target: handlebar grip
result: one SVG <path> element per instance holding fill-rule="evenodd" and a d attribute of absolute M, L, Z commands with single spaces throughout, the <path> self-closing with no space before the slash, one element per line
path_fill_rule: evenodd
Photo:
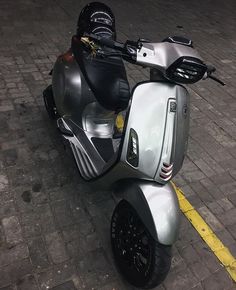
<path fill-rule="evenodd" d="M 104 37 L 98 36 L 94 34 L 89 34 L 85 33 L 84 36 L 88 37 L 98 42 L 100 45 L 107 46 L 107 47 L 116 49 L 121 50 L 124 48 L 124 44 L 114 41 L 113 39 Z"/>
<path fill-rule="evenodd" d="M 210 74 L 216 71 L 216 68 L 215 67 L 211 65 L 207 65 L 207 72 Z"/>
<path fill-rule="evenodd" d="M 111 48 L 115 48 L 116 47 L 115 45 L 115 41 L 109 38 L 100 38 L 99 43 L 104 46 L 106 46 Z"/>

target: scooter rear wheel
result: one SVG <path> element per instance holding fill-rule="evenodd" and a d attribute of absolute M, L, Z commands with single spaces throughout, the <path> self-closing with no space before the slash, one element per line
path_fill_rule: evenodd
<path fill-rule="evenodd" d="M 50 118 L 51 119 L 56 119 L 57 116 L 56 107 L 53 95 L 52 86 L 53 85 L 49 85 L 43 92 L 43 96 L 45 107 Z"/>
<path fill-rule="evenodd" d="M 122 200 L 116 207 L 113 214 L 111 224 L 111 240 L 114 257 L 118 268 L 121 273 L 129 283 L 137 287 L 148 289 L 154 288 L 164 280 L 169 271 L 171 263 L 171 246 L 162 245 L 153 239 L 149 232 L 145 227 L 134 208 L 126 201 Z"/>

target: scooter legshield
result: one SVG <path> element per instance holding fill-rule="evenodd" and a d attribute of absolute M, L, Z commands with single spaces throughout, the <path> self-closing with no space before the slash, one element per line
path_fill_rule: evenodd
<path fill-rule="evenodd" d="M 138 85 L 134 90 L 128 119 L 121 157 L 121 161 L 128 164 L 140 175 L 147 179 L 155 180 L 156 182 L 164 184 L 170 180 L 180 169 L 183 162 L 187 147 L 189 127 L 189 95 L 186 89 L 182 86 L 168 82 L 146 82 Z"/>

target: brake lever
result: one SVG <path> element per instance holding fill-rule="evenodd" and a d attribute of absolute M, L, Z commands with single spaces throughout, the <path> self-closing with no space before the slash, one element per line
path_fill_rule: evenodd
<path fill-rule="evenodd" d="M 217 82 L 223 86 L 227 85 L 222 81 L 214 76 L 210 75 L 207 77 Z"/>

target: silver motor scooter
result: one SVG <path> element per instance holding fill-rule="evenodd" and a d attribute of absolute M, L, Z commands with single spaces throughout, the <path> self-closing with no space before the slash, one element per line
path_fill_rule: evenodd
<path fill-rule="evenodd" d="M 111 242 L 115 260 L 122 275 L 133 285 L 147 289 L 152 288 L 161 283 L 168 273 L 171 262 L 171 247 L 178 237 L 180 214 L 179 206 L 175 191 L 170 181 L 179 171 L 183 162 L 187 146 L 189 126 L 189 95 L 183 84 L 191 84 L 207 77 L 220 81 L 210 75 L 215 69 L 205 65 L 193 47 L 192 41 L 181 37 L 169 37 L 158 44 L 144 40 L 128 41 L 124 44 L 116 42 L 114 39 L 85 33 L 80 37 L 76 36 L 72 38 L 71 50 L 57 59 L 52 71 L 52 84 L 44 92 L 45 105 L 50 116 L 57 119 L 57 126 L 63 137 L 68 143 L 72 151 L 81 176 L 93 185 L 112 189 L 122 194 L 122 199 L 115 208 L 111 222 Z M 122 58 L 134 64 L 150 68 L 150 80 L 137 84 L 129 98 L 129 103 L 114 108 L 108 99 L 103 100 L 105 94 L 116 95 L 118 91 L 123 99 L 129 94 Z M 117 130 L 116 121 L 121 108 L 125 111 L 125 119 L 122 131 Z"/>

